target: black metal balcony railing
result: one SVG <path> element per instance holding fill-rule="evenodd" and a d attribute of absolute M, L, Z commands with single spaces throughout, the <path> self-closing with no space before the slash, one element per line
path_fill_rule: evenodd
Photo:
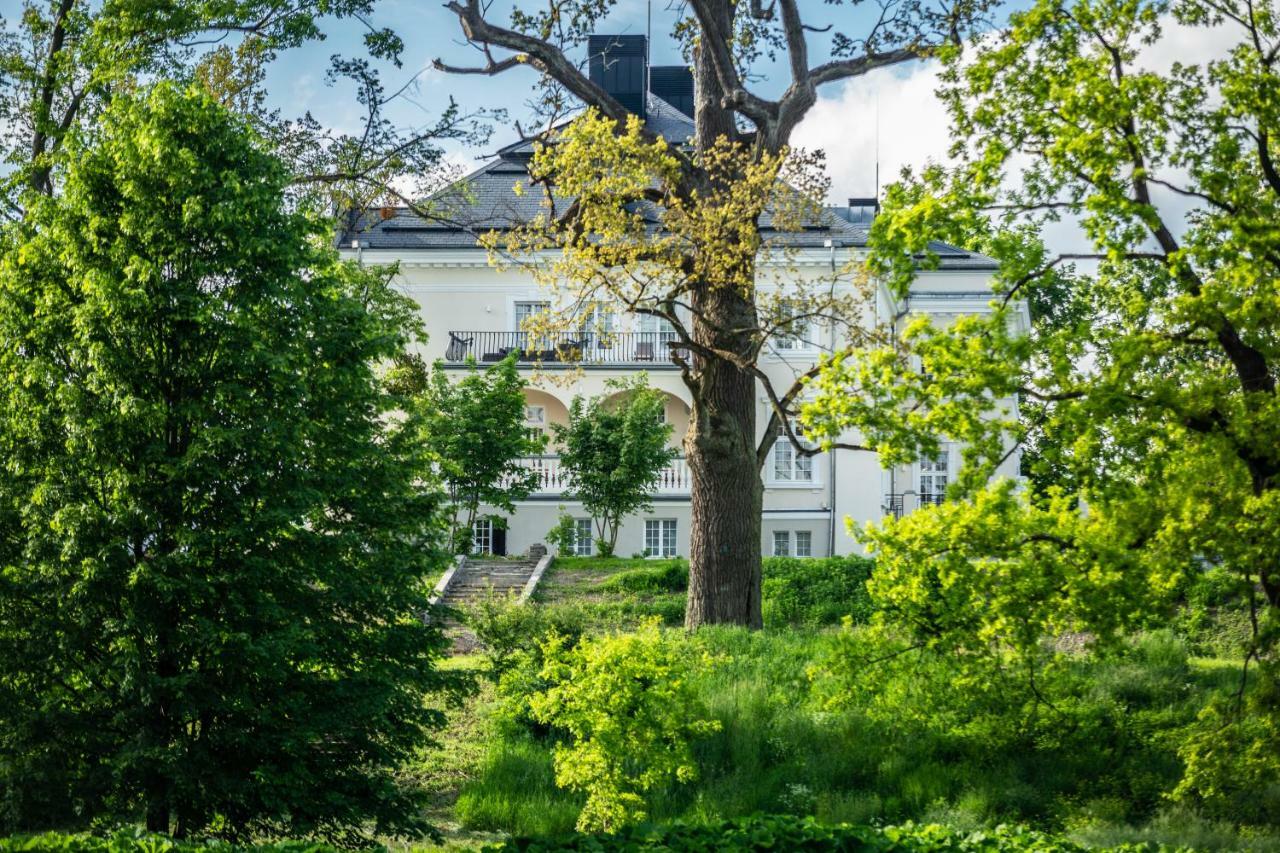
<path fill-rule="evenodd" d="M 945 494 L 939 493 L 909 493 L 885 494 L 882 509 L 884 515 L 900 518 L 906 513 L 927 505 L 939 505 L 945 501 Z"/>
<path fill-rule="evenodd" d="M 672 331 L 600 333 L 596 332 L 537 334 L 521 332 L 469 331 L 450 331 L 445 357 L 446 362 L 464 362 L 470 359 L 483 363 L 494 363 L 502 360 L 515 350 L 521 362 L 581 364 L 673 364 L 673 352 L 677 358 L 687 358 L 687 349 L 678 346 L 678 336 Z"/>

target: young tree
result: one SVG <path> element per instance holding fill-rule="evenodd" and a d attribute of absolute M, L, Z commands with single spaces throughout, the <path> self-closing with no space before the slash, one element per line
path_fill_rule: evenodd
<path fill-rule="evenodd" d="M 651 496 L 662 470 L 677 454 L 667 446 L 672 427 L 663 421 L 664 395 L 647 387 L 642 379 L 631 383 L 613 383 L 613 392 L 587 400 L 577 396 L 571 405 L 569 425 L 553 425 L 554 440 L 560 445 L 561 463 L 569 478 L 569 493 L 582 503 L 596 524 L 598 549 L 602 556 L 614 555 L 621 520 L 631 514 L 651 508 Z"/>
<path fill-rule="evenodd" d="M 1251 796 L 1280 780 L 1277 646 L 1280 641 L 1280 264 L 1280 183 L 1276 129 L 1280 124 L 1280 35 L 1274 2 L 1039 0 L 1000 34 L 946 63 L 944 94 L 952 112 L 961 165 L 953 171 L 933 169 L 893 190 L 872 235 L 880 270 L 905 287 L 908 258 L 938 237 L 981 247 L 1001 260 L 996 312 L 942 329 L 917 324 L 908 339 L 930 379 L 903 372 L 900 384 L 867 401 L 849 392 L 901 355 L 883 350 L 830 364 L 810 421 L 830 434 L 853 426 L 892 454 L 919 455 L 943 435 L 975 442 L 953 503 L 864 534 L 878 555 L 874 591 L 897 618 L 924 638 L 980 651 L 1000 642 L 1028 653 L 1046 634 L 1085 628 L 1105 638 L 1159 614 L 1186 579 L 1208 563 L 1235 574 L 1250 600 L 1252 632 L 1243 675 L 1262 665 L 1254 691 L 1243 676 L 1237 703 L 1207 712 L 1203 736 L 1188 740 L 1186 792 L 1212 799 L 1232 790 Z M 1173 25 L 1204 35 L 1211 26 L 1235 41 L 1204 65 L 1177 64 L 1165 71 L 1146 52 Z M 1009 336 L 1001 302 L 1060 288 L 1071 279 L 1065 321 L 1038 325 L 1029 339 Z M 985 481 L 997 458 L 1029 435 L 1036 436 L 1040 468 L 1056 485 L 1036 494 Z M 1050 254 L 1034 236 L 1039 225 L 1062 218 L 1078 221 L 1092 250 L 1079 254 Z M 990 410 L 990 400 L 1014 394 L 1039 403 L 1031 424 Z M 1247 707 L 1270 722 L 1224 726 Z M 1063 274 L 1077 258 L 1096 262 L 1095 270 Z M 903 403 L 913 404 L 918 416 L 903 417 Z"/>
<path fill-rule="evenodd" d="M 540 12 L 515 11 L 508 27 L 492 20 L 482 0 L 448 2 L 468 42 L 485 58 L 480 67 L 460 68 L 436 61 L 443 70 L 494 75 L 525 65 L 544 75 L 547 109 L 559 113 L 567 96 L 593 108 L 539 152 L 533 175 L 572 203 L 511 236 L 506 247 L 523 250 L 561 248 L 563 263 L 547 275 L 564 289 L 569 315 L 614 305 L 667 320 L 677 334 L 682 374 L 692 398 L 691 425 L 684 444 L 693 481 L 688 626 L 723 622 L 761 626 L 761 468 L 780 430 L 804 455 L 813 452 L 795 433 L 790 421 L 803 381 L 778 389 L 757 363 L 771 336 L 790 332 L 797 322 L 820 318 L 845 329 L 861 329 L 859 310 L 829 284 L 806 289 L 784 274 L 779 295 L 764 297 L 756 283 L 760 253 L 783 248 L 786 233 L 813 219 L 824 188 L 804 161 L 787 169 L 791 133 L 817 99 L 817 87 L 926 55 L 937 45 L 962 37 L 993 0 L 942 3 L 914 0 L 886 4 L 864 33 L 851 35 L 803 16 L 796 0 L 767 3 L 730 0 L 690 0 L 675 31 L 685 40 L 695 82 L 694 133 L 687 147 L 669 147 L 580 69 L 568 53 L 583 42 L 616 2 L 553 2 Z M 781 97 L 772 100 L 748 89 L 754 59 L 779 53 L 787 56 L 792 81 Z M 829 34 L 832 59 L 811 64 L 809 41 L 817 31 Z M 772 405 L 769 422 L 758 439 L 756 407 L 760 386 Z M 779 239 L 766 243 L 760 225 L 767 215 Z M 793 192 L 779 183 L 780 176 L 799 182 Z"/>
<path fill-rule="evenodd" d="M 434 666 L 447 645 L 438 628 L 424 623 L 430 571 L 442 561 L 440 497 L 414 426 L 388 418 L 397 406 L 375 371 L 415 337 L 415 309 L 379 276 L 340 262 L 327 246 L 327 224 L 291 211 L 283 200 L 289 173 L 238 121 L 203 94 L 163 84 L 108 107 L 87 146 L 72 139 L 57 198 L 31 193 L 28 217 L 8 234 L 0 269 L 0 679 L 0 821 L 8 828 L 144 819 L 150 831 L 233 836 L 315 835 L 355 843 L 367 832 L 420 831 L 419 801 L 392 773 L 444 720 L 424 700 L 456 682 Z"/>
<path fill-rule="evenodd" d="M 473 526 L 483 504 L 512 514 L 515 502 L 524 499 L 538 484 L 538 471 L 521 463 L 521 459 L 542 452 L 545 439 L 531 434 L 525 424 L 524 384 L 515 363 L 518 354 L 513 355 L 483 371 L 472 364 L 462 379 L 452 380 L 450 372 L 438 364 L 431 372 L 416 405 L 427 442 L 436 459 L 452 510 L 448 547 L 455 553 L 464 553 L 471 548 Z"/>

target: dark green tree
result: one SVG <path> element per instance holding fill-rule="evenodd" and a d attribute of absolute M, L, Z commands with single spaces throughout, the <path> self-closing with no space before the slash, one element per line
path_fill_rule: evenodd
<path fill-rule="evenodd" d="M 665 401 L 662 394 L 645 386 L 642 381 L 614 386 L 623 392 L 620 397 L 615 393 L 588 399 L 578 397 L 572 402 L 569 425 L 553 425 L 554 436 L 561 449 L 562 464 L 569 478 L 571 495 L 581 502 L 596 524 L 598 552 L 606 556 L 614 554 L 620 521 L 630 514 L 647 510 L 661 471 L 677 454 L 668 444 L 672 429 L 662 418 Z"/>
<path fill-rule="evenodd" d="M 340 262 L 326 244 L 326 227 L 282 203 L 289 175 L 242 124 L 207 96 L 165 84 L 108 108 L 88 144 L 74 141 L 56 198 L 32 191 L 21 229 L 11 229 L 0 266 L 0 742 L 0 826 L 7 828 L 138 818 L 153 831 L 237 836 L 290 834 L 356 841 L 366 832 L 418 831 L 417 796 L 399 785 L 392 771 L 443 722 L 423 700 L 456 684 L 434 667 L 446 644 L 438 628 L 423 623 L 429 591 L 423 578 L 442 560 L 440 499 L 413 424 L 387 417 L 397 405 L 376 372 L 413 339 L 412 308 L 380 278 Z"/>
<path fill-rule="evenodd" d="M 422 381 L 401 380 L 406 385 L 422 384 L 423 390 L 418 397 L 418 407 L 428 444 L 434 454 L 452 509 L 449 543 L 455 553 L 470 550 L 471 531 L 483 505 L 512 514 L 515 501 L 524 499 L 537 485 L 538 472 L 522 463 L 521 458 L 540 453 L 545 445 L 541 436 L 531 435 L 525 425 L 523 383 L 512 356 L 482 371 L 473 366 L 455 382 L 444 367 L 437 365 Z M 412 375 L 411 360 L 406 366 Z"/>

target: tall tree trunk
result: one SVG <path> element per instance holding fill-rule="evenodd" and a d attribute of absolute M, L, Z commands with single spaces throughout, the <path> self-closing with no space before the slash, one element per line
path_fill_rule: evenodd
<path fill-rule="evenodd" d="M 685 627 L 725 623 L 761 628 L 761 542 L 762 486 L 756 453 L 756 389 L 754 376 L 724 359 L 699 359 L 697 387 L 694 391 L 690 428 L 684 443 L 692 482 L 692 509 L 689 584 Z M 725 329 L 753 328 L 755 311 L 751 302 L 729 287 L 706 290 L 696 306 L 705 318 L 695 321 L 695 340 L 720 348 L 737 343 L 739 351 L 748 340 L 733 341 Z"/>
<path fill-rule="evenodd" d="M 762 628 L 761 597 L 761 544 L 762 486 L 756 452 L 756 384 L 753 376 L 724 358 L 696 358 L 696 374 L 690 384 L 692 407 L 685 447 L 692 483 L 691 510 L 690 574 L 685 623 L 690 630 L 706 624 L 734 624 Z M 753 293 L 744 292 L 737 286 L 706 282 L 694 292 L 693 336 L 696 343 L 749 358 L 753 342 L 749 331 L 758 327 Z M 723 107 L 723 94 L 710 57 L 695 50 L 695 148 L 707 152 L 721 137 L 735 138 L 737 133 L 732 112 Z M 730 21 L 731 5 L 726 1 L 719 13 Z"/>

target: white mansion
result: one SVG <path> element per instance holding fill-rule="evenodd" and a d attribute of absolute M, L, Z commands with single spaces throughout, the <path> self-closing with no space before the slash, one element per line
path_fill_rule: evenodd
<path fill-rule="evenodd" d="M 475 235 L 536 214 L 541 195 L 537 188 L 517 195 L 513 185 L 527 182 L 531 145 L 518 143 L 500 151 L 494 159 L 465 179 L 467 217 L 456 225 L 423 219 L 404 209 L 373 209 L 351 217 L 337 239 L 343 254 L 367 264 L 399 264 L 401 287 L 419 303 L 430 338 L 423 357 L 463 372 L 471 359 L 480 364 L 496 362 L 513 349 L 520 350 L 530 380 L 525 392 L 527 427 L 541 430 L 566 421 L 573 396 L 604 394 L 607 381 L 645 371 L 651 386 L 667 394 L 666 418 L 673 427 L 673 441 L 678 447 L 688 423 L 690 397 L 668 355 L 673 334 L 648 317 L 619 316 L 611 333 L 586 342 L 580 363 L 556 365 L 553 353 L 529 352 L 522 321 L 547 307 L 550 296 L 525 271 L 494 269 Z M 957 447 L 915 465 L 885 470 L 872 452 L 838 450 L 809 457 L 795 454 L 789 442 L 778 440 L 764 469 L 763 554 L 819 557 L 856 551 L 858 545 L 845 533 L 845 518 L 860 522 L 913 511 L 921 503 L 939 500 L 958 461 Z M 684 67 L 647 67 L 644 37 L 594 37 L 589 48 L 591 74 L 670 142 L 684 143 L 692 134 L 692 79 Z M 920 273 L 906 301 L 878 288 L 874 322 L 897 322 L 920 311 L 941 320 L 990 310 L 992 259 L 936 243 L 941 268 Z M 541 542 L 565 511 L 586 531 L 591 521 L 566 494 L 554 450 L 524 462 L 540 471 L 539 487 L 501 527 L 482 521 L 475 531 L 476 550 L 498 554 L 523 552 Z M 660 476 L 650 513 L 626 520 L 619 535 L 618 555 L 687 556 L 689 536 L 689 477 L 680 458 Z M 875 200 L 853 200 L 848 208 L 832 208 L 822 223 L 801 233 L 787 265 L 800 275 L 825 276 L 855 260 L 864 249 Z M 816 325 L 803 333 L 776 340 L 760 365 L 781 388 L 837 344 L 832 329 Z M 761 393 L 757 422 L 763 430 L 771 410 Z M 1017 477 L 1020 458 L 1014 453 L 1000 473 Z M 590 553 L 590 537 L 579 537 L 581 554 Z M 1023 307 L 1018 323 L 1029 323 Z"/>

